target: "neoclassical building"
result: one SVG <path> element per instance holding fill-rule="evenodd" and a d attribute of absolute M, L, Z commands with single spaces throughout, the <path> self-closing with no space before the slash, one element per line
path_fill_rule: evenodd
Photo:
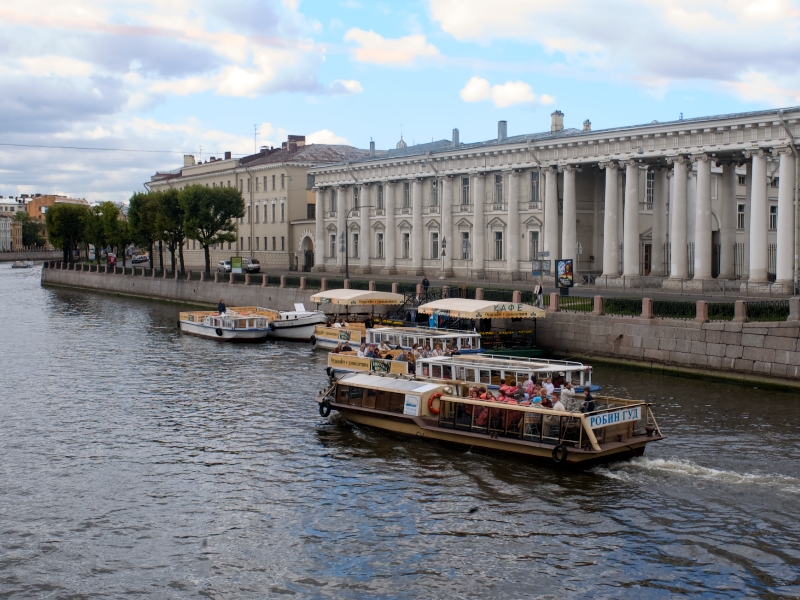
<path fill-rule="evenodd" d="M 499 121 L 497 139 L 474 143 L 460 143 L 457 128 L 451 139 L 408 147 L 401 139 L 396 149 L 355 160 L 311 168 L 316 191 L 315 270 L 341 271 L 344 263 L 343 247 L 349 250 L 349 262 L 358 273 L 396 273 L 471 276 L 496 271 L 511 279 L 531 270 L 535 259 L 574 258 L 577 273 L 610 276 L 664 276 L 681 280 L 740 279 L 791 282 L 794 276 L 796 160 L 792 144 L 800 134 L 800 107 L 645 124 L 594 131 L 587 119 L 581 129 L 564 129 L 562 112 L 553 112 L 550 132 L 508 137 L 506 121 Z M 340 236 L 347 229 L 346 245 Z"/>

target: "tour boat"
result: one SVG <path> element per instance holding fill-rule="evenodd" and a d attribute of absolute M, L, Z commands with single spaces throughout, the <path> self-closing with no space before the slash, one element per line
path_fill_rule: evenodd
<path fill-rule="evenodd" d="M 231 308 L 223 314 L 209 311 L 180 312 L 179 325 L 182 332 L 207 339 L 229 342 L 263 342 L 271 330 L 268 315 L 255 307 L 237 308 Z"/>
<path fill-rule="evenodd" d="M 32 261 L 23 261 L 19 260 L 13 262 L 11 268 L 30 268 L 34 267 L 34 262 Z"/>
<path fill-rule="evenodd" d="M 395 433 L 457 444 L 467 447 L 515 454 L 546 463 L 580 468 L 642 455 L 647 443 L 664 439 L 648 402 L 605 397 L 594 399 L 598 402 L 594 411 L 587 413 L 554 410 L 535 405 L 516 405 L 469 398 L 471 383 L 372 373 L 349 373 L 334 382 L 328 390 L 320 392 L 316 399 L 321 417 L 326 417 L 336 409 L 347 421 Z"/>
<path fill-rule="evenodd" d="M 318 325 L 326 323 L 328 318 L 323 311 L 307 311 L 303 303 L 295 303 L 295 311 L 269 311 L 274 314 L 270 319 L 268 338 L 273 339 L 278 339 L 302 341 L 310 341 Z"/>
<path fill-rule="evenodd" d="M 321 326 L 317 328 L 313 342 L 316 348 L 333 349 L 341 342 L 347 341 L 356 348 L 363 342 L 379 345 L 382 341 L 393 348 L 399 347 L 409 351 L 415 345 L 429 346 L 433 350 L 438 344 L 442 350 L 448 347 L 458 347 L 461 354 L 481 353 L 485 351 L 481 346 L 481 336 L 478 332 L 421 327 L 377 327 L 366 329 L 359 323 L 346 323 L 344 327 L 338 328 Z"/>

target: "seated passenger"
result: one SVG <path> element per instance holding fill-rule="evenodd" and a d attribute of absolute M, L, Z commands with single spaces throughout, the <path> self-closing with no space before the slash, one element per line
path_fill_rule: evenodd
<path fill-rule="evenodd" d="M 343 346 L 342 348 L 342 352 L 350 352 L 352 351 L 352 347 L 350 346 L 349 341 L 345 341 Z"/>
<path fill-rule="evenodd" d="M 557 410 L 565 411 L 566 409 L 565 405 L 562 402 L 560 398 L 559 398 L 553 406 L 552 409 Z"/>
<path fill-rule="evenodd" d="M 336 347 L 332 352 L 335 353 L 341 353 L 343 350 L 343 346 L 341 342 L 339 342 Z"/>
<path fill-rule="evenodd" d="M 365 357 L 370 358 L 374 358 L 375 356 L 375 344 L 370 344 L 367 349 L 366 354 L 365 352 Z"/>
<path fill-rule="evenodd" d="M 583 404 L 580 410 L 584 413 L 593 412 L 595 409 L 595 404 L 594 400 L 592 396 L 588 384 L 584 388 L 584 399 Z"/>
<path fill-rule="evenodd" d="M 554 406 L 552 400 L 552 396 L 547 395 L 543 395 L 541 399 L 541 406 L 545 408 L 553 408 Z"/>
<path fill-rule="evenodd" d="M 552 379 L 553 378 L 549 377 L 545 379 L 542 387 L 544 388 L 548 396 L 552 396 L 552 395 L 554 391 L 555 387 L 553 384 Z"/>
<path fill-rule="evenodd" d="M 339 321 L 335 321 L 333 325 L 334 328 L 342 328 L 343 326 Z"/>
<path fill-rule="evenodd" d="M 565 407 L 567 411 L 574 412 L 579 411 L 583 400 L 578 399 L 571 383 L 568 382 L 563 384 L 561 389 L 560 400 Z"/>
<path fill-rule="evenodd" d="M 394 358 L 394 360 L 404 362 L 409 362 L 409 359 L 404 350 L 401 349 L 399 354 Z"/>
<path fill-rule="evenodd" d="M 391 350 L 390 346 L 387 344 L 385 340 L 381 340 L 380 345 L 379 343 L 378 349 L 382 352 L 387 352 Z"/>
<path fill-rule="evenodd" d="M 358 357 L 362 358 L 366 357 L 367 349 L 366 343 L 362 342 L 358 351 L 357 354 Z"/>

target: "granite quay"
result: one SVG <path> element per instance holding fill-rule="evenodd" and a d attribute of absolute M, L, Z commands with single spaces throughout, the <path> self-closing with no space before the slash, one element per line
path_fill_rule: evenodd
<path fill-rule="evenodd" d="M 800 298 L 772 301 L 746 301 L 724 302 L 655 300 L 650 298 L 563 297 L 556 292 L 544 297 L 549 315 L 536 323 L 538 347 L 556 354 L 583 355 L 690 370 L 709 369 L 735 377 L 769 378 L 783 383 L 800 382 Z M 223 296 L 228 304 L 269 306 L 280 310 L 291 309 L 295 302 L 310 303 L 310 290 L 344 287 L 380 289 L 388 285 L 390 291 L 405 293 L 408 299 L 446 295 L 509 302 L 533 302 L 532 294 L 528 291 L 445 287 L 425 292 L 420 284 L 382 283 L 325 278 L 215 274 L 213 280 L 201 272 L 192 271 L 182 274 L 158 273 L 142 268 L 115 269 L 107 272 L 102 266 L 72 265 L 51 261 L 42 269 L 42 284 L 89 289 L 103 292 L 181 302 L 214 304 Z M 520 324 L 499 322 L 494 325 L 516 329 Z"/>
<path fill-rule="evenodd" d="M 21 260 L 44 261 L 51 261 L 55 259 L 59 259 L 63 254 L 60 250 L 50 251 L 28 250 L 30 251 L 6 252 L 0 252 L 0 262 L 11 262 Z"/>

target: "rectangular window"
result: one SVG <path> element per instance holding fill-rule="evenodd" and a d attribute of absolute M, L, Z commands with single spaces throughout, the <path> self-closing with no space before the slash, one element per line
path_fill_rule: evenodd
<path fill-rule="evenodd" d="M 257 237 L 255 237 L 255 250 L 258 251 L 259 249 L 259 238 Z"/>
<path fill-rule="evenodd" d="M 285 251 L 285 237 L 283 236 L 281 236 L 281 251 Z"/>
<path fill-rule="evenodd" d="M 432 182 L 431 193 L 431 205 L 435 207 L 439 205 L 438 190 L 438 181 L 434 178 Z"/>
<path fill-rule="evenodd" d="M 353 188 L 353 208 L 358 208 L 359 206 L 359 189 L 356 185 Z"/>
<path fill-rule="evenodd" d="M 284 190 L 285 188 L 285 175 L 281 173 L 280 178 L 281 186 L 281 190 Z"/>
<path fill-rule="evenodd" d="M 359 257 L 359 233 L 352 233 L 352 257 L 356 258 Z"/>
<path fill-rule="evenodd" d="M 276 176 L 274 175 L 272 175 L 272 182 L 271 180 L 272 187 L 272 191 L 275 191 L 276 187 Z"/>
<path fill-rule="evenodd" d="M 439 259 L 439 236 L 438 232 L 432 232 L 431 235 L 431 259 Z"/>
<path fill-rule="evenodd" d="M 260 208 L 259 205 L 256 205 L 254 211 L 255 223 L 259 223 Z"/>
<path fill-rule="evenodd" d="M 537 260 L 538 256 L 539 248 L 539 231 L 530 231 L 528 238 L 528 248 L 529 260 Z"/>
<path fill-rule="evenodd" d="M 402 233 L 402 258 L 406 259 L 410 258 L 410 233 Z"/>
<path fill-rule="evenodd" d="M 252 207 L 248 206 L 246 212 L 246 221 L 249 225 L 251 217 L 250 214 L 251 213 L 250 208 Z"/>
<path fill-rule="evenodd" d="M 271 206 L 272 214 L 272 223 L 275 223 L 276 221 L 276 206 L 274 202 L 273 202 Z"/>
<path fill-rule="evenodd" d="M 259 192 L 259 182 L 257 176 L 254 180 L 255 187 L 254 192 Z"/>
<path fill-rule="evenodd" d="M 276 237 L 273 236 L 272 239 L 272 251 L 276 251 Z"/>
<path fill-rule="evenodd" d="M 243 190 L 243 180 L 239 180 L 239 191 L 242 192 Z"/>
<path fill-rule="evenodd" d="M 384 233 L 376 233 L 376 258 L 384 258 Z"/>
<path fill-rule="evenodd" d="M 227 182 L 227 187 L 231 188 L 229 187 L 231 187 L 231 182 L 229 179 Z"/>
<path fill-rule="evenodd" d="M 774 188 L 778 188 L 779 186 L 779 177 L 773 177 L 771 181 L 771 187 Z"/>
<path fill-rule="evenodd" d="M 471 247 L 468 232 L 461 232 L 461 254 L 462 260 L 469 260 Z"/>
<path fill-rule="evenodd" d="M 503 175 L 499 174 L 495 176 L 494 204 L 498 205 L 502 205 L 503 201 Z"/>
<path fill-rule="evenodd" d="M 648 171 L 646 179 L 646 210 L 653 210 L 654 194 L 654 187 L 655 175 L 653 171 Z"/>
<path fill-rule="evenodd" d="M 738 181 L 738 185 L 742 186 L 746 185 L 746 176 L 742 175 L 738 175 L 740 176 L 737 176 Z"/>
<path fill-rule="evenodd" d="M 265 235 L 264 238 L 263 247 L 265 251 L 268 249 L 268 239 Z"/>
<path fill-rule="evenodd" d="M 307 205 L 307 219 L 315 219 L 316 211 L 316 205 L 312 203 L 308 204 Z"/>
<path fill-rule="evenodd" d="M 315 183 L 315 178 L 313 174 L 307 174 L 307 189 L 311 189 L 314 187 Z"/>
<path fill-rule="evenodd" d="M 745 204 L 737 204 L 737 229 L 741 230 L 745 230 Z"/>
<path fill-rule="evenodd" d="M 778 205 L 771 205 L 769 208 L 769 230 L 777 230 L 778 209 Z"/>
<path fill-rule="evenodd" d="M 469 177 L 462 177 L 461 180 L 462 197 L 461 202 L 462 205 L 469 205 L 470 203 Z"/>
<path fill-rule="evenodd" d="M 337 210 L 337 202 L 336 191 L 335 189 L 331 189 L 330 208 L 330 212 L 335 213 Z"/>
<path fill-rule="evenodd" d="M 530 202 L 536 208 L 538 208 L 540 196 L 540 171 L 531 171 L 531 198 Z"/>
<path fill-rule="evenodd" d="M 232 243 L 230 242 L 228 242 L 228 250 L 231 250 L 231 247 Z"/>
<path fill-rule="evenodd" d="M 249 251 L 251 248 L 251 239 L 248 235 L 248 239 L 247 250 Z"/>
<path fill-rule="evenodd" d="M 285 220 L 285 204 L 282 202 L 280 206 L 280 222 L 284 222 Z"/>
<path fill-rule="evenodd" d="M 247 182 L 247 192 L 249 193 L 251 190 L 251 181 L 248 177 Z"/>
<path fill-rule="evenodd" d="M 382 184 L 379 183 L 377 193 L 377 210 L 384 210 L 384 189 Z"/>
<path fill-rule="evenodd" d="M 494 260 L 498 261 L 503 260 L 503 232 L 497 230 L 494 234 Z"/>
<path fill-rule="evenodd" d="M 263 209 L 263 222 L 266 223 L 268 222 L 268 206 L 265 202 Z"/>
<path fill-rule="evenodd" d="M 240 240 L 240 244 L 239 248 L 243 250 L 244 248 L 243 237 L 241 237 Z"/>
<path fill-rule="evenodd" d="M 334 234 L 330 234 L 329 237 L 329 257 L 333 257 L 332 258 L 336 256 L 336 235 Z"/>
<path fill-rule="evenodd" d="M 265 193 L 268 189 L 268 180 L 267 176 L 263 176 L 263 190 Z"/>
<path fill-rule="evenodd" d="M 402 208 L 410 208 L 410 182 L 403 182 L 403 189 Z"/>

